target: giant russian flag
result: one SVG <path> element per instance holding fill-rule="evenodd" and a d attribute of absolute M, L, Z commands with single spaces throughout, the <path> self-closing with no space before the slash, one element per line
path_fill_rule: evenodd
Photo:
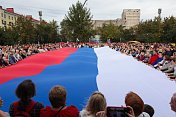
<path fill-rule="evenodd" d="M 174 117 L 175 114 L 171 111 L 169 103 L 172 95 L 176 90 L 176 86 L 175 82 L 169 80 L 163 73 L 144 64 L 134 59 L 133 57 L 122 54 L 113 50 L 108 47 L 103 47 L 101 48 L 92 49 L 90 48 L 82 48 L 78 49 L 74 48 L 63 48 L 55 51 L 51 51 L 31 56 L 19 62 L 15 65 L 0 69 L 0 95 L 4 101 L 4 105 L 1 109 L 5 111 L 8 111 L 9 106 L 13 101 L 17 100 L 15 93 L 16 88 L 19 83 L 26 79 L 30 79 L 36 84 L 37 94 L 34 98 L 34 100 L 41 102 L 45 105 L 50 105 L 48 98 L 48 93 L 51 88 L 56 85 L 61 85 L 65 87 L 68 93 L 67 100 L 67 105 L 72 104 L 76 106 L 81 110 L 85 106 L 89 96 L 95 91 L 99 91 L 103 93 L 107 100 L 108 105 L 114 106 L 118 106 L 125 105 L 124 100 L 127 93 L 131 91 L 136 92 L 144 101 L 144 102 L 153 106 L 155 110 L 155 117 Z"/>

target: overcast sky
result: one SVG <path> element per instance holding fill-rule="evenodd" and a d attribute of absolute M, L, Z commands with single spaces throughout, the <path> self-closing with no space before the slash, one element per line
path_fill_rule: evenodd
<path fill-rule="evenodd" d="M 153 19 L 157 15 L 158 11 L 158 7 L 162 9 L 162 13 L 161 16 L 163 17 L 167 17 L 172 15 L 176 17 L 176 0 L 88 0 L 85 5 L 85 7 L 90 8 L 91 14 L 93 15 L 93 19 L 114 19 L 121 18 L 121 16 L 123 9 L 141 9 L 141 20 Z M 42 10 L 43 14 L 42 18 L 47 21 L 51 21 L 53 19 L 59 22 L 63 19 L 68 10 L 71 5 L 76 3 L 78 0 L 0 0 L 0 4 L 4 9 L 9 7 L 13 7 L 16 13 L 27 15 L 31 15 L 35 18 L 39 20 L 38 11 Z M 82 4 L 86 0 L 79 0 Z"/>

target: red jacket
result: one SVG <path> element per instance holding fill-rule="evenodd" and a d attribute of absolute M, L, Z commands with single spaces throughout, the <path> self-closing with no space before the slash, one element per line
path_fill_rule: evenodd
<path fill-rule="evenodd" d="M 57 111 L 59 110 L 54 110 L 50 107 L 48 106 L 45 108 L 41 109 L 40 113 L 40 117 L 79 117 L 79 113 L 78 109 L 74 106 L 69 106 L 59 112 Z"/>
<path fill-rule="evenodd" d="M 156 54 L 152 56 L 151 57 L 148 63 L 148 64 L 152 64 L 159 58 L 158 55 L 159 54 Z"/>

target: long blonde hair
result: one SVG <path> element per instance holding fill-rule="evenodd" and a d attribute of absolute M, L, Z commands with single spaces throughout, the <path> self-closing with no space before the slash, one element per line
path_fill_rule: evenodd
<path fill-rule="evenodd" d="M 86 106 L 86 110 L 90 113 L 89 114 L 97 115 L 95 114 L 100 111 L 104 111 L 106 108 L 106 104 L 107 106 L 106 101 L 106 100 L 104 96 L 101 92 L 94 92 L 90 97 Z"/>

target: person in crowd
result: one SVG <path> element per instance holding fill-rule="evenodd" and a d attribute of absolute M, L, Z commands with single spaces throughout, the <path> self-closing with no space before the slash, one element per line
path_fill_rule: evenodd
<path fill-rule="evenodd" d="M 9 59 L 9 64 L 13 65 L 13 63 L 14 65 L 17 61 L 14 56 L 13 53 L 14 52 L 10 52 L 8 57 Z"/>
<path fill-rule="evenodd" d="M 172 111 L 176 113 L 176 94 L 175 92 L 171 98 L 170 105 Z"/>
<path fill-rule="evenodd" d="M 140 96 L 139 97 L 136 93 L 132 92 L 130 92 L 126 95 L 125 100 L 126 107 L 128 108 L 128 114 L 127 112 L 128 117 L 150 117 L 150 115 L 146 112 L 144 110 L 144 103 Z M 97 117 L 107 117 L 106 115 L 106 111 L 100 111 L 97 113 Z"/>
<path fill-rule="evenodd" d="M 79 113 L 78 109 L 74 106 L 72 105 L 70 106 L 66 106 L 66 100 L 67 94 L 65 88 L 61 86 L 55 86 L 50 90 L 49 95 L 49 100 L 52 106 L 53 107 L 48 106 L 45 108 L 41 109 L 40 113 L 40 117 L 79 117 Z"/>
<path fill-rule="evenodd" d="M 0 67 L 4 67 L 9 65 L 8 64 L 4 59 L 3 57 L 4 55 L 4 54 L 0 54 Z"/>
<path fill-rule="evenodd" d="M 158 57 L 158 59 L 152 64 L 155 68 L 158 64 L 159 63 L 162 61 L 163 61 L 163 56 L 161 52 L 159 52 Z"/>
<path fill-rule="evenodd" d="M 158 54 L 156 50 L 155 51 L 151 51 L 150 55 L 151 54 L 150 60 L 149 58 L 148 64 L 152 64 L 151 65 L 155 63 L 158 58 Z"/>
<path fill-rule="evenodd" d="M 104 96 L 101 92 L 94 92 L 89 98 L 89 99 L 86 106 L 80 113 L 80 117 L 96 117 L 97 112 L 104 111 L 105 111 L 106 107 L 107 103 L 106 105 L 106 100 Z"/>
<path fill-rule="evenodd" d="M 24 80 L 24 81 L 20 83 L 17 87 L 16 92 L 16 96 L 20 99 L 17 101 L 12 103 L 10 106 L 9 112 L 11 117 L 18 116 L 23 116 L 27 115 L 33 117 L 39 117 L 40 115 L 40 109 L 44 108 L 43 104 L 42 104 L 38 102 L 32 101 L 34 100 L 30 99 L 36 95 L 36 91 L 35 84 L 30 80 Z"/>
<path fill-rule="evenodd" d="M 18 61 L 19 61 L 23 59 L 20 54 L 20 51 L 17 49 L 16 48 L 14 56 L 17 62 Z"/>
<path fill-rule="evenodd" d="M 125 103 L 127 107 L 131 107 L 132 108 L 131 111 L 132 111 L 129 116 L 132 117 L 150 117 L 147 113 L 143 112 L 144 110 L 144 103 L 140 96 L 133 92 L 129 92 L 126 96 L 125 99 Z"/>
<path fill-rule="evenodd" d="M 145 104 L 144 105 L 144 111 L 142 112 L 145 112 L 149 114 L 151 116 L 149 117 L 153 117 L 154 113 L 155 113 L 154 109 L 151 105 Z"/>

